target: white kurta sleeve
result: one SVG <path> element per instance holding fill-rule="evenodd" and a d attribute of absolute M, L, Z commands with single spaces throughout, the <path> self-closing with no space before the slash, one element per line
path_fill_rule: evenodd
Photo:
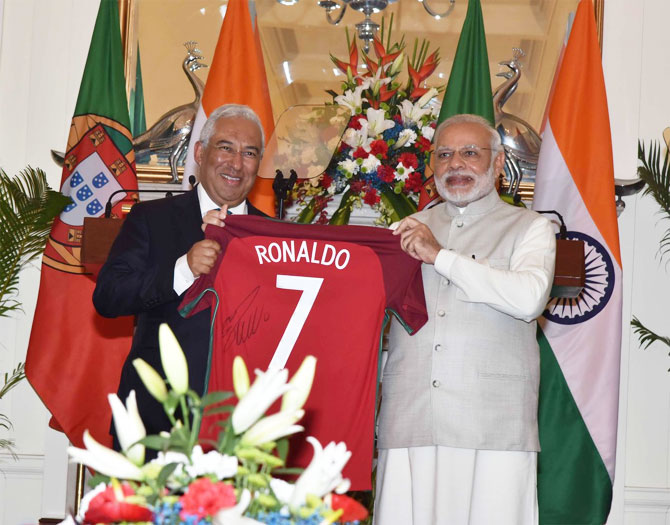
<path fill-rule="evenodd" d="M 479 261 L 446 249 L 440 250 L 435 262 L 435 270 L 458 288 L 460 300 L 476 303 L 484 303 L 499 311 L 528 322 L 532 321 L 542 313 L 548 299 L 554 273 L 556 242 L 552 224 L 545 217 L 538 217 L 531 225 L 520 243 L 511 256 L 509 269 L 504 269 L 491 267 L 486 260 Z"/>

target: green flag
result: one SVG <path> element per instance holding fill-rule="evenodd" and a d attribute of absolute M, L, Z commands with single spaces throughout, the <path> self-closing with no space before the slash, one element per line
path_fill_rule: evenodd
<path fill-rule="evenodd" d="M 484 26 L 480 0 L 469 0 L 468 9 L 459 40 L 452 67 L 449 80 L 438 119 L 438 123 L 453 115 L 464 113 L 477 114 L 487 119 L 493 126 L 494 120 L 490 74 Z"/>
<path fill-rule="evenodd" d="M 31 384 L 53 416 L 52 424 L 65 432 L 72 443 L 81 447 L 83 431 L 87 429 L 96 440 L 106 445 L 112 444 L 109 432 L 111 413 L 106 394 L 117 390 L 121 368 L 130 347 L 133 325 L 131 318 L 104 319 L 95 312 L 91 299 L 95 282 L 86 274 L 92 269 L 81 260 L 84 219 L 103 217 L 108 202 L 113 216 L 123 216 L 123 200 L 134 194 L 137 186 L 126 93 L 117 0 L 101 0 L 69 134 L 61 181 L 61 192 L 72 201 L 54 222 L 43 258 L 40 286 L 26 361 L 26 374 Z"/>
<path fill-rule="evenodd" d="M 131 121 L 131 131 L 134 138 L 138 136 L 146 131 L 146 124 L 145 107 L 143 93 L 143 88 L 141 68 L 140 50 L 138 42 L 137 51 L 137 59 L 135 81 L 135 85 L 130 93 L 129 106 Z"/>

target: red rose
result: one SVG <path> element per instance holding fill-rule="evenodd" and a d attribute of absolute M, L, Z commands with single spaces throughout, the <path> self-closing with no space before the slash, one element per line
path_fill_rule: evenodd
<path fill-rule="evenodd" d="M 189 485 L 188 490 L 180 499 L 182 506 L 180 513 L 181 519 L 186 520 L 188 516 L 195 516 L 202 518 L 215 515 L 220 509 L 231 507 L 236 504 L 236 500 L 234 490 L 232 485 L 221 482 L 213 482 L 208 478 L 204 477 L 197 480 Z"/>
<path fill-rule="evenodd" d="M 377 174 L 378 178 L 384 182 L 388 183 L 392 183 L 394 179 L 394 170 L 391 166 L 381 165 L 377 169 Z"/>
<path fill-rule="evenodd" d="M 144 522 L 153 520 L 153 514 L 150 509 L 137 504 L 127 503 L 123 500 L 118 500 L 115 492 L 113 486 L 108 486 L 104 491 L 96 495 L 90 502 L 84 517 L 84 523 L 102 523 L 127 522 Z M 134 495 L 133 489 L 128 484 L 124 484 L 120 487 L 124 497 Z"/>
<path fill-rule="evenodd" d="M 370 145 L 370 153 L 376 156 L 381 159 L 387 159 L 388 145 L 384 140 L 374 140 Z"/>
<path fill-rule="evenodd" d="M 371 206 L 379 202 L 380 198 L 377 192 L 374 188 L 370 188 L 366 193 L 363 200 L 367 204 Z"/>
<path fill-rule="evenodd" d="M 353 158 L 356 159 L 360 158 L 365 159 L 369 156 L 369 154 L 364 148 L 359 146 L 354 152 L 353 154 Z"/>
<path fill-rule="evenodd" d="M 408 167 L 415 169 L 418 167 L 418 160 L 415 154 L 411 153 L 404 153 L 399 156 L 399 162 L 403 164 L 403 166 Z"/>
<path fill-rule="evenodd" d="M 422 179 L 421 174 L 417 172 L 412 172 L 408 177 L 405 182 L 404 188 L 406 192 L 417 192 L 421 190 L 422 184 Z"/>
<path fill-rule="evenodd" d="M 422 136 L 417 139 L 416 144 L 416 145 L 420 151 L 425 152 L 429 151 L 431 147 L 431 143 L 426 137 Z"/>
<path fill-rule="evenodd" d="M 352 129 L 360 130 L 362 127 L 360 121 L 366 118 L 361 114 L 353 116 L 350 120 L 348 128 L 354 128 Z"/>
<path fill-rule="evenodd" d="M 361 521 L 367 518 L 368 512 L 362 504 L 350 497 L 345 495 L 340 495 L 333 493 L 331 496 L 331 506 L 333 510 L 343 509 L 343 514 L 339 517 L 338 521 L 344 523 L 354 521 Z"/>

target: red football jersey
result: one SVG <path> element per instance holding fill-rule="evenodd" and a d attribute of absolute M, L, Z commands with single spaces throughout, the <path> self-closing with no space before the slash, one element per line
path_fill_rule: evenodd
<path fill-rule="evenodd" d="M 305 435 L 314 435 L 324 446 L 331 441 L 344 441 L 353 454 L 343 474 L 351 480 L 353 490 L 369 490 L 373 448 L 375 400 L 382 329 L 392 311 L 412 333 L 427 321 L 420 262 L 406 255 L 400 248 L 399 239 L 388 230 L 375 227 L 303 225 L 250 216 L 230 216 L 223 228 L 207 226 L 206 238 L 216 240 L 223 248 L 213 271 L 197 279 L 182 301 L 182 314 L 190 315 L 212 306 L 213 324 L 208 391 L 232 391 L 232 361 L 237 354 L 243 356 L 252 377 L 254 369 L 266 370 L 270 365 L 295 372 L 306 355 L 317 356 L 316 374 L 301 423 L 307 431 L 291 438 L 289 465 L 306 467 L 312 456 L 312 447 L 304 441 Z M 215 438 L 218 429 L 214 415 L 203 423 L 201 437 Z"/>

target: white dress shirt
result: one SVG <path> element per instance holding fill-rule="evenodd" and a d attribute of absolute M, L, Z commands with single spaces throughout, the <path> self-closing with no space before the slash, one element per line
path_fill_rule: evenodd
<path fill-rule="evenodd" d="M 173 289 L 179 295 L 185 292 L 193 283 L 197 278 L 192 273 L 187 260 L 187 253 L 178 258 L 175 263 L 173 281 Z M 203 218 L 208 211 L 220 209 L 220 206 L 215 203 L 206 192 L 201 183 L 196 188 L 200 208 L 201 216 Z M 248 211 L 246 199 L 234 207 L 228 209 L 228 214 L 246 215 Z"/>

